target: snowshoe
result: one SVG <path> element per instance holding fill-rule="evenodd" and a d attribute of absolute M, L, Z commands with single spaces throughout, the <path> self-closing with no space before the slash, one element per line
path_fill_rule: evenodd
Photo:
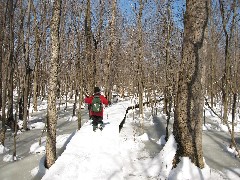
<path fill-rule="evenodd" d="M 103 124 L 99 124 L 99 127 L 98 127 L 102 132 L 103 128 Z"/>
<path fill-rule="evenodd" d="M 97 126 L 93 126 L 93 130 L 95 133 L 98 127 Z"/>

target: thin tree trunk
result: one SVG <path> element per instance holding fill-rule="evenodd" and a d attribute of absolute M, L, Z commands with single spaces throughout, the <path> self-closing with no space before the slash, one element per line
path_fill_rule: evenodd
<path fill-rule="evenodd" d="M 29 61 L 29 49 L 30 43 L 29 45 L 30 29 L 30 18 L 31 4 L 31 0 L 29 0 L 28 5 L 28 28 L 26 44 L 26 49 L 24 50 L 25 56 L 25 76 L 24 83 L 23 100 L 23 129 L 26 130 L 28 129 L 27 126 L 28 107 L 28 103 L 29 87 L 30 72 Z"/>
<path fill-rule="evenodd" d="M 91 21 L 91 2 L 92 1 L 88 0 L 87 1 L 85 16 L 85 36 L 86 44 L 85 55 L 87 67 L 87 88 L 88 92 L 92 92 L 94 87 L 93 86 L 93 74 L 92 69 L 93 71 L 92 58 L 92 38 Z"/>
<path fill-rule="evenodd" d="M 165 139 L 167 142 L 169 134 L 169 129 L 168 131 L 169 127 L 169 124 L 171 116 L 172 101 L 172 97 L 170 95 L 168 105 L 167 109 L 168 107 L 167 114 L 167 118 L 166 133 Z"/>
<path fill-rule="evenodd" d="M 81 123 L 82 121 L 82 117 L 81 110 L 83 95 L 83 71 L 81 57 L 81 44 L 80 33 L 77 28 L 76 23 L 75 25 L 75 30 L 77 34 L 77 64 L 76 69 L 77 67 L 77 76 L 76 81 L 78 84 L 79 85 L 75 88 L 78 88 L 78 91 L 76 93 L 78 92 L 79 99 L 78 102 L 79 106 L 78 111 L 78 129 L 79 131 L 82 125 Z"/>
<path fill-rule="evenodd" d="M 234 124 L 235 120 L 236 107 L 237 99 L 237 93 L 234 93 L 233 96 L 232 112 L 232 125 L 231 138 L 231 142 L 230 147 L 233 148 L 231 147 L 236 147 L 236 144 L 234 134 L 234 130 L 235 122 Z"/>
<path fill-rule="evenodd" d="M 81 69 L 80 73 L 79 82 L 78 80 L 79 84 L 79 89 L 78 87 L 79 91 L 79 100 L 78 104 L 79 102 L 78 117 L 78 129 L 79 131 L 82 125 L 82 117 L 81 108 L 83 100 L 83 69 Z"/>
<path fill-rule="evenodd" d="M 143 93 L 144 89 L 143 84 L 143 50 L 143 39 L 142 22 L 142 18 L 144 3 L 142 0 L 139 0 L 140 8 L 138 14 L 137 20 L 138 32 L 138 75 L 137 73 L 138 79 L 137 77 L 138 85 L 139 103 L 139 113 L 142 118 L 143 118 Z M 143 127 L 143 121 L 142 123 L 142 129 Z"/>
<path fill-rule="evenodd" d="M 1 65 L 2 65 L 1 70 L 1 74 L 2 82 L 1 80 L 2 89 L 1 104 L 2 116 L 1 114 L 2 125 L 0 133 L 0 142 L 3 146 L 5 141 L 6 123 L 6 112 L 5 114 L 6 105 L 7 87 L 7 80 L 8 68 L 2 68 L 4 67 L 8 67 L 8 59 L 5 53 L 3 54 L 1 54 Z M 3 38 L 4 35 L 4 28 L 2 29 L 1 33 L 3 33 L 2 36 L 2 41 L 0 43 L 6 42 L 6 38 L 7 37 Z M 1 21 L 3 26 L 1 27 L 4 27 L 5 22 L 5 18 L 4 17 Z M 0 46 L 1 50 L 3 53 L 2 45 L 1 47 Z M 2 8 L 1 11 L 4 11 Z"/>
<path fill-rule="evenodd" d="M 6 69 L 2 71 L 2 77 L 3 75 L 2 83 L 3 81 L 2 86 L 2 119 L 1 117 L 2 121 L 2 126 L 0 134 L 0 142 L 3 146 L 5 141 L 6 123 L 6 115 L 5 111 L 6 107 L 6 102 L 7 88 L 6 84 L 8 83 L 6 82 L 7 76 L 7 71 L 8 73 L 7 69 L 9 68 L 3 68 Z M 2 65 L 6 65 L 7 64 L 6 59 L 5 57 L 5 63 Z"/>
<path fill-rule="evenodd" d="M 1 68 L 4 67 L 4 58 L 3 51 L 4 33 L 4 20 L 5 22 L 4 13 L 5 15 L 4 9 L 4 5 L 1 5 L 0 8 L 0 109 L 2 112 L 2 114 L 0 114 L 0 121 L 2 121 L 2 126 L 0 132 L 0 143 L 4 145 L 5 137 L 5 130 L 6 132 L 5 123 L 5 107 L 2 105 L 6 102 L 4 101 L 5 95 L 5 91 L 3 87 L 4 87 L 4 77 L 6 73 L 6 68 Z"/>
<path fill-rule="evenodd" d="M 75 89 L 74 99 L 73 112 L 72 116 L 75 116 L 76 115 L 76 111 L 77 99 L 77 95 L 78 91 L 76 90 Z"/>
<path fill-rule="evenodd" d="M 18 118 L 18 107 L 21 95 L 20 80 L 21 79 L 18 79 L 17 82 L 17 93 L 18 95 L 17 100 L 15 104 L 15 110 L 16 108 L 15 117 L 15 126 L 14 130 L 15 128 L 14 135 L 14 140 L 13 155 L 13 161 L 17 154 L 17 144 L 16 146 L 17 140 L 17 133 L 18 129 L 17 124 L 18 120 L 17 116 Z M 19 73 L 18 72 L 18 76 L 19 78 Z"/>
<path fill-rule="evenodd" d="M 14 123 L 13 106 L 13 78 L 15 62 L 14 61 L 14 12 L 13 1 L 10 1 L 8 5 L 9 5 L 9 35 L 10 33 L 9 42 L 9 64 L 8 69 L 9 67 L 8 76 L 8 94 L 7 92 L 8 102 L 7 123 L 13 130 L 15 127 Z"/>
<path fill-rule="evenodd" d="M 233 12 L 232 14 L 233 16 L 230 28 L 230 33 L 228 33 L 227 28 L 227 20 L 225 16 L 225 12 L 223 2 L 222 0 L 219 0 L 220 10 L 221 12 L 223 29 L 225 37 L 225 60 L 224 73 L 222 81 L 222 99 L 224 108 L 223 111 L 223 122 L 224 124 L 228 124 L 228 112 L 229 94 L 229 86 L 231 66 L 229 47 L 231 41 L 233 29 L 235 21 L 236 14 L 236 0 L 234 0 L 232 5 L 231 5 L 233 8 Z M 227 126 L 230 132 L 229 126 Z"/>
<path fill-rule="evenodd" d="M 39 80 L 39 69 L 40 61 L 39 52 L 40 44 L 39 44 L 40 42 L 38 26 L 36 10 L 35 7 L 33 7 L 34 13 L 35 30 L 35 62 L 34 73 L 33 90 L 33 105 L 34 111 L 37 111 L 37 102 L 38 96 L 39 82 L 38 78 Z"/>
<path fill-rule="evenodd" d="M 173 82 L 173 75 L 171 72 L 171 67 L 170 50 L 170 41 L 172 28 L 171 25 L 172 25 L 171 18 L 171 8 L 170 10 L 171 5 L 169 1 L 168 3 L 167 12 L 167 36 L 165 48 L 166 57 L 166 82 L 164 92 L 164 96 L 165 112 L 167 116 L 166 134 L 165 140 L 167 141 L 168 139 L 168 128 L 170 120 L 172 104 L 172 87 L 171 89 Z"/>
<path fill-rule="evenodd" d="M 106 65 L 105 84 L 104 82 L 106 91 L 105 94 L 106 98 L 110 101 L 112 97 L 111 91 L 112 87 L 112 79 L 111 74 L 113 57 L 114 53 L 115 45 L 116 47 L 115 38 L 116 20 L 116 16 L 117 0 L 113 0 L 111 4 L 112 4 L 112 11 L 110 25 L 110 40 L 108 45 L 106 61 Z"/>
<path fill-rule="evenodd" d="M 4 7 L 2 4 L 0 7 L 0 111 L 2 107 L 2 81 L 3 83 L 2 79 L 3 81 L 2 76 L 2 71 L 3 55 L 3 48 L 2 50 L 3 45 L 4 27 L 3 28 L 4 24 Z M 0 122 L 1 120 L 1 114 L 0 116 Z"/>

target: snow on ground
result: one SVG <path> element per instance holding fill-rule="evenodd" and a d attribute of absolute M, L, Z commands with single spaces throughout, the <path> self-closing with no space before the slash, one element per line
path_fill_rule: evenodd
<path fill-rule="evenodd" d="M 103 131 L 92 132 L 92 128 L 89 123 L 85 123 L 80 131 L 77 131 L 64 152 L 58 159 L 54 165 L 49 170 L 43 169 L 47 172 L 43 179 L 104 179 L 132 179 L 140 180 L 155 179 L 177 179 L 181 180 L 188 179 L 223 179 L 220 173 L 210 169 L 206 163 L 204 169 L 197 168 L 187 157 L 183 157 L 181 161 L 176 168 L 172 169 L 172 161 L 175 155 L 177 145 L 173 135 L 170 136 L 164 147 L 153 159 L 146 151 L 142 151 L 144 147 L 144 142 L 151 140 L 146 133 L 139 135 L 136 131 L 132 118 L 127 117 L 126 122 L 120 134 L 118 132 L 118 125 L 112 126 L 112 120 L 123 116 L 117 113 L 121 110 L 115 109 L 113 105 L 110 112 L 114 112 L 114 118 L 111 118 L 111 114 L 109 111 L 108 118 L 110 119 L 104 119 L 106 126 Z M 152 118 L 148 118 L 144 117 L 144 123 L 152 124 Z M 164 135 L 159 140 L 155 140 L 160 144 L 164 144 Z"/>
<path fill-rule="evenodd" d="M 31 171 L 33 178 L 37 173 L 45 175 L 43 179 L 67 179 L 124 179 L 134 180 L 161 179 L 177 179 L 181 180 L 188 179 L 223 179 L 220 172 L 209 168 L 206 163 L 204 169 L 197 168 L 187 157 L 183 157 L 177 167 L 172 170 L 172 161 L 176 152 L 176 143 L 173 135 L 170 136 L 167 142 L 165 142 L 165 136 L 155 140 L 148 137 L 146 133 L 139 134 L 136 130 L 136 123 L 144 120 L 144 124 L 153 125 L 153 116 L 145 116 L 141 120 L 135 115 L 135 119 L 127 116 L 126 122 L 120 134 L 118 132 L 118 123 L 114 125 L 113 120 L 123 116 L 123 112 L 119 110 L 120 106 L 114 105 L 106 109 L 104 121 L 106 128 L 102 131 L 92 132 L 92 128 L 89 122 L 84 124 L 80 131 L 73 132 L 73 135 L 68 134 L 62 135 L 57 137 L 57 148 L 60 148 L 67 144 L 67 148 L 52 167 L 48 171 L 44 166 L 44 157 L 40 160 L 39 165 Z M 144 142 L 152 140 L 161 145 L 165 145 L 161 151 L 154 157 L 151 157 L 148 152 L 144 150 Z M 29 151 L 31 153 L 45 154 L 46 137 L 43 137 L 40 146 L 39 142 L 33 143 Z M 206 116 L 219 126 L 219 131 L 225 129 L 222 125 L 220 120 L 206 107 Z M 236 174 L 240 174 L 240 169 L 224 170 L 224 173 L 229 179 L 240 179 Z M 31 129 L 43 129 L 45 123 L 39 122 L 31 123 Z M 203 126 L 203 130 L 213 130 L 213 126 L 207 123 Z M 4 156 L 4 161 L 12 161 L 13 157 L 8 154 Z M 9 150 L 0 144 L 0 153 L 5 153 Z M 41 104 L 39 111 L 46 109 L 46 102 Z M 66 120 L 71 121 L 76 121 L 76 117 L 69 116 Z M 36 121 L 36 117 L 30 117 L 30 122 Z M 130 102 L 121 106 L 126 109 L 130 103 Z M 229 152 L 235 153 L 233 150 L 226 146 Z M 164 118 L 165 115 L 160 114 L 159 117 Z M 151 110 L 145 109 L 145 113 Z M 136 113 L 133 111 L 129 113 Z"/>
<path fill-rule="evenodd" d="M 123 102 L 116 105 L 115 104 L 116 108 L 113 106 L 106 109 L 104 117 L 104 127 L 103 131 L 98 130 L 97 132 L 93 132 L 92 127 L 88 122 L 83 125 L 80 131 L 77 131 L 75 135 L 67 146 L 65 151 L 63 153 L 57 160 L 53 166 L 49 169 L 43 179 L 87 179 L 122 179 L 123 175 L 122 168 L 123 168 L 121 155 L 119 156 L 120 152 L 119 135 L 119 125 L 125 116 L 126 108 L 131 104 L 127 102 Z"/>
<path fill-rule="evenodd" d="M 204 107 L 205 111 L 205 116 L 211 120 L 211 122 L 215 124 L 216 125 L 214 125 L 207 123 L 203 124 L 202 127 L 204 131 L 211 130 L 221 131 L 229 133 L 228 129 L 226 125 L 222 124 L 221 119 L 214 114 L 208 107 Z M 235 133 L 239 133 L 240 131 L 240 115 L 238 114 L 236 114 L 234 130 Z M 231 148 L 227 145 L 225 145 L 225 149 L 230 153 L 234 155 L 232 156 L 237 156 L 238 154 L 234 147 Z M 214 109 L 216 110 L 214 111 L 220 115 L 221 115 L 221 108 L 218 104 Z M 232 119 L 232 115 L 230 114 L 228 114 L 228 120 L 230 128 L 232 127 L 231 125 Z"/>
<path fill-rule="evenodd" d="M 45 154 L 46 141 L 46 137 L 45 135 L 42 139 L 41 137 L 41 143 L 37 142 L 33 144 L 32 145 L 30 148 L 30 153 L 35 154 Z M 57 136 L 56 140 L 57 144 L 56 142 L 56 148 L 59 149 L 63 147 L 69 138 L 71 134 L 63 134 L 65 135 L 61 135 Z"/>
<path fill-rule="evenodd" d="M 0 154 L 1 154 L 5 153 L 9 151 L 9 149 L 5 147 L 0 143 Z"/>
<path fill-rule="evenodd" d="M 232 180 L 239 180 L 240 179 L 239 175 L 240 173 L 240 169 L 236 168 L 231 168 L 233 169 L 227 170 L 228 169 L 224 170 L 224 172 L 229 179 Z"/>
<path fill-rule="evenodd" d="M 205 116 L 210 119 L 211 119 L 212 122 L 216 124 L 217 128 L 214 130 L 228 132 L 228 129 L 226 125 L 222 124 L 221 119 L 219 119 L 206 105 L 204 108 L 205 112 Z M 235 123 L 234 132 L 240 132 L 240 115 L 238 114 L 236 114 L 235 119 Z M 217 114 L 221 116 L 221 108 L 218 104 L 214 109 Z M 228 115 L 228 122 L 231 127 L 232 118 L 232 114 L 230 112 Z M 205 124 L 205 127 L 203 127 L 203 130 L 211 130 L 212 128 L 210 124 Z"/>
<path fill-rule="evenodd" d="M 5 154 L 7 155 L 4 155 L 3 160 L 5 162 L 11 162 L 19 160 L 21 160 L 22 157 L 18 156 L 19 155 L 15 156 L 9 154 Z"/>

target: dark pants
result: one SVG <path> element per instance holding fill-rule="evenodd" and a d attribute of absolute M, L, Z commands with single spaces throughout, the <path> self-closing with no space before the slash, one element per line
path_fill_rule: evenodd
<path fill-rule="evenodd" d="M 89 117 L 89 119 L 93 119 L 92 118 L 90 115 L 91 104 L 88 104 Z"/>
<path fill-rule="evenodd" d="M 97 124 L 103 125 L 103 120 L 102 122 L 103 118 L 104 117 L 98 116 L 93 116 L 91 117 L 93 121 L 93 123 L 92 121 L 93 127 L 97 127 L 99 125 Z"/>

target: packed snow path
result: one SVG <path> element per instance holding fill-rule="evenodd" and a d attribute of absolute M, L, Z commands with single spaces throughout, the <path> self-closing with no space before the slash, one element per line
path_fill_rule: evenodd
<path fill-rule="evenodd" d="M 120 155 L 119 140 L 119 125 L 124 118 L 126 111 L 128 106 L 130 106 L 130 102 L 121 102 L 117 104 L 112 106 L 105 109 L 103 121 L 105 126 L 103 131 L 98 130 L 94 133 L 92 127 L 89 122 L 85 123 L 80 130 L 76 133 L 68 144 L 65 151 L 62 154 L 52 166 L 46 173 L 42 180 L 50 180 L 83 179 L 105 179 L 113 179 L 115 180 L 123 178 L 123 171 L 122 173 L 123 163 Z M 66 163 L 66 158 L 68 160 Z"/>

